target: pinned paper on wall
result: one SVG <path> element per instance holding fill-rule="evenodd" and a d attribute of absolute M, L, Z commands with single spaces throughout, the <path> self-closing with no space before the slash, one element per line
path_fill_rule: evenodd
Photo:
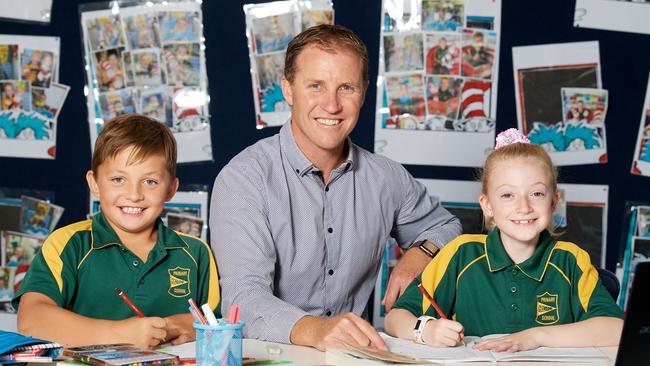
<path fill-rule="evenodd" d="M 633 160 L 631 172 L 634 174 L 646 176 L 650 176 L 650 76 L 649 74 L 644 104 L 642 110 L 641 117 L 634 156 L 633 155 Z"/>
<path fill-rule="evenodd" d="M 56 155 L 56 136 L 58 128 L 58 117 L 70 87 L 58 83 L 59 55 L 60 41 L 58 37 L 23 36 L 17 35 L 0 35 L 0 93 L 1 99 L 0 122 L 0 156 L 7 157 L 47 159 L 54 159 Z"/>
<path fill-rule="evenodd" d="M 512 48 L 518 126 L 532 142 L 541 145 L 549 154 L 557 166 L 569 165 L 603 163 L 607 162 L 605 119 L 608 102 L 608 92 L 602 89 L 599 49 L 599 42 L 577 42 L 571 43 L 539 45 L 516 47 Z"/>
<path fill-rule="evenodd" d="M 650 6 L 650 2 L 642 0 L 631 1 L 613 0 L 576 0 L 574 19 L 574 26 L 579 27 L 628 32 L 646 34 L 650 34 Z"/>
<path fill-rule="evenodd" d="M 256 4 L 248 4 L 244 5 L 249 54 L 252 85 L 256 118 L 256 127 L 260 129 L 270 126 L 280 126 L 290 119 L 290 107 L 285 100 L 281 88 L 281 80 L 283 76 L 285 55 L 287 46 L 295 35 L 312 26 L 322 24 L 334 24 L 334 12 L 332 2 L 328 0 L 320 0 L 302 1 L 290 0 Z"/>
<path fill-rule="evenodd" d="M 380 38 L 379 71 L 377 83 L 377 107 L 375 123 L 375 152 L 406 164 L 462 166 L 480 166 L 493 145 L 495 130 L 501 14 L 501 2 L 484 0 L 426 0 L 406 2 L 394 0 L 383 0 Z"/>
<path fill-rule="evenodd" d="M 139 113 L 155 119 L 169 127 L 178 142 L 178 163 L 212 160 L 211 128 L 208 113 L 209 94 L 206 68 L 201 5 L 199 1 L 188 0 L 172 3 L 133 2 L 124 7 L 115 2 L 94 4 L 88 12 L 82 4 L 81 19 L 85 57 L 87 84 L 86 94 L 89 113 L 90 134 L 92 147 L 104 123 L 117 116 L 130 113 Z"/>

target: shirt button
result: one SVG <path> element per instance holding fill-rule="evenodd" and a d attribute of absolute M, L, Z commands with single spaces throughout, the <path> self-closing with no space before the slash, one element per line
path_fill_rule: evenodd
<path fill-rule="evenodd" d="M 514 293 L 517 291 L 517 287 L 513 286 L 510 288 L 510 290 L 513 294 Z"/>
<path fill-rule="evenodd" d="M 518 310 L 518 305 L 516 304 L 511 304 L 511 309 L 514 311 Z"/>
<path fill-rule="evenodd" d="M 333 231 L 333 230 L 331 227 L 327 229 L 328 233 L 332 233 Z"/>
<path fill-rule="evenodd" d="M 512 275 L 515 276 L 517 275 L 517 269 L 513 268 L 511 271 Z"/>
<path fill-rule="evenodd" d="M 300 170 L 298 169 L 296 169 L 296 173 L 299 174 L 300 172 Z"/>
<path fill-rule="evenodd" d="M 325 191 L 328 192 L 329 190 L 329 186 L 327 186 L 326 188 L 325 186 Z"/>
<path fill-rule="evenodd" d="M 140 263 L 136 260 L 134 260 L 132 264 L 134 265 L 132 266 L 138 266 L 139 264 Z"/>
<path fill-rule="evenodd" d="M 329 310 L 327 310 L 326 313 L 327 316 L 331 316 L 332 312 Z"/>
<path fill-rule="evenodd" d="M 329 275 L 333 275 L 334 274 L 334 270 L 333 269 L 329 269 L 328 273 Z"/>

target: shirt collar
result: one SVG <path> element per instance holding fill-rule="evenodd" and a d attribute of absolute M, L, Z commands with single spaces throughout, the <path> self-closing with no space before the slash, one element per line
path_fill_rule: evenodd
<path fill-rule="evenodd" d="M 540 235 L 539 242 L 532 257 L 517 266 L 525 275 L 538 281 L 541 281 L 547 267 L 553 247 L 554 240 L 548 231 L 544 230 Z M 489 234 L 486 241 L 486 255 L 490 271 L 493 272 L 501 270 L 514 264 L 512 260 L 507 253 L 500 239 L 500 233 L 499 229 L 495 227 Z"/>
<path fill-rule="evenodd" d="M 100 249 L 112 245 L 123 245 L 118 236 L 108 222 L 102 212 L 98 212 L 93 218 L 92 223 L 92 245 L 93 249 Z M 155 225 L 157 225 L 157 240 L 155 246 L 167 249 L 180 248 L 187 248 L 188 246 L 177 233 L 165 226 L 161 219 L 159 217 L 156 221 Z"/>
<path fill-rule="evenodd" d="M 317 169 L 307 158 L 298 146 L 293 135 L 291 127 L 291 121 L 289 121 L 282 126 L 279 134 L 281 147 L 287 158 L 292 168 L 300 176 L 302 176 L 313 170 Z M 345 161 L 341 164 L 337 170 L 347 171 L 353 169 L 356 156 L 356 152 L 349 136 L 346 141 L 347 157 Z"/>

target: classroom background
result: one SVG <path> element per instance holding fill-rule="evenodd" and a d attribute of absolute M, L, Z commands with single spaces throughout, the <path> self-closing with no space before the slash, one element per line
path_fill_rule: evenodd
<path fill-rule="evenodd" d="M 627 201 L 650 202 L 650 178 L 630 174 L 630 170 L 650 68 L 650 35 L 574 27 L 575 1 L 560 0 L 536 1 L 503 0 L 501 17 L 498 94 L 496 132 L 517 126 L 512 60 L 512 47 L 531 45 L 584 41 L 599 41 L 603 88 L 609 90 L 609 103 L 606 120 L 607 132 L 607 163 L 569 166 L 560 168 L 560 183 L 601 184 L 609 186 L 606 268 L 613 270 L 620 256 L 627 229 L 624 219 Z M 0 20 L 0 34 L 37 35 L 61 37 L 59 82 L 72 87 L 58 119 L 56 160 L 49 160 L 0 157 L 0 187 L 52 191 L 54 195 L 52 202 L 65 208 L 58 227 L 86 218 L 89 210 L 88 190 L 84 176 L 92 161 L 86 100 L 84 93 L 85 78 L 79 6 L 88 2 L 72 0 L 53 0 L 50 24 L 39 24 Z M 204 1 L 202 5 L 205 42 L 213 161 L 181 164 L 176 171 L 182 185 L 204 185 L 210 190 L 217 174 L 228 161 L 247 146 L 278 132 L 278 127 L 256 128 L 245 20 L 243 5 L 253 1 Z M 358 124 L 350 137 L 355 143 L 372 152 L 375 139 L 376 88 L 380 34 L 381 1 L 334 0 L 335 23 L 351 28 L 362 38 L 368 47 L 370 84 Z M 414 165 L 405 165 L 416 178 L 474 180 L 477 176 L 476 168 Z"/>

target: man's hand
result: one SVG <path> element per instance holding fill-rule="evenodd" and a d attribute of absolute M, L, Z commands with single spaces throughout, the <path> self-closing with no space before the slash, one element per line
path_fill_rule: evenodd
<path fill-rule="evenodd" d="M 430 257 L 417 247 L 414 247 L 407 250 L 391 273 L 387 287 L 385 296 L 381 303 L 385 306 L 386 312 L 390 311 L 397 298 L 403 293 L 414 278 L 424 269 L 431 259 Z"/>
<path fill-rule="evenodd" d="M 347 313 L 327 318 L 322 318 L 311 316 L 306 316 L 297 321 L 291 332 L 290 339 L 292 344 L 308 346 L 314 347 L 321 351 L 325 351 L 327 347 L 336 348 L 346 348 L 346 344 L 367 347 L 372 347 L 387 350 L 385 343 L 373 327 L 365 320 L 353 313 Z"/>

